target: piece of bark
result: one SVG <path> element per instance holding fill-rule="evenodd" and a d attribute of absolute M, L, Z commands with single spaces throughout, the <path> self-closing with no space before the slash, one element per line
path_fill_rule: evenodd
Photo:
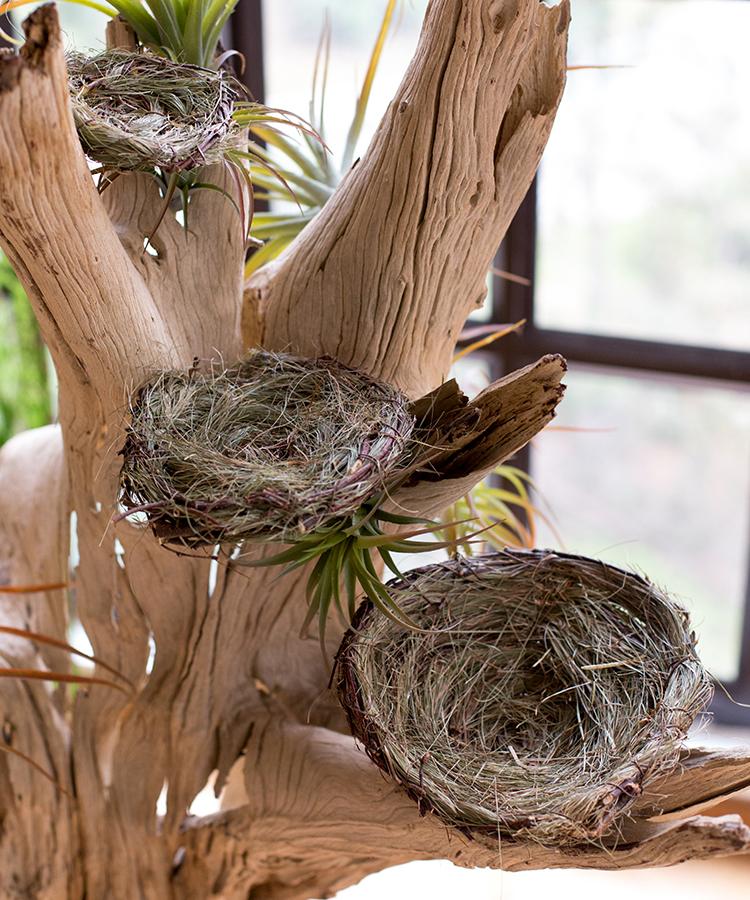
<path fill-rule="evenodd" d="M 428 449 L 412 466 L 412 473 L 394 493 L 390 504 L 391 508 L 411 515 L 434 516 L 466 494 L 495 467 L 515 454 L 550 423 L 565 391 L 561 382 L 567 367 L 561 356 L 548 356 L 492 384 L 467 405 L 444 409 L 424 438 Z"/>
<path fill-rule="evenodd" d="M 692 748 L 685 750 L 679 765 L 673 772 L 649 786 L 633 807 L 633 814 L 642 818 L 648 817 L 662 820 L 694 814 L 715 806 L 724 799 L 750 787 L 750 747 L 744 748 Z"/>

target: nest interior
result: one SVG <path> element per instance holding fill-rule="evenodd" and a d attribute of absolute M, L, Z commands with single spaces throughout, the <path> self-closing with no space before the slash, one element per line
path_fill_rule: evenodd
<path fill-rule="evenodd" d="M 222 160 L 227 150 L 240 145 L 241 135 L 232 118 L 234 108 L 241 95 L 241 86 L 227 72 L 178 63 L 145 51 L 109 50 L 93 56 L 71 53 L 67 58 L 72 109 L 80 140 L 87 155 L 106 169 L 120 171 L 161 169 L 167 172 L 185 171 Z"/>
<path fill-rule="evenodd" d="M 618 842 L 618 825 L 646 784 L 677 765 L 681 744 L 695 718 L 711 699 L 711 681 L 698 659 L 686 612 L 643 578 L 591 559 L 547 551 L 507 551 L 483 557 L 460 559 L 419 569 L 387 586 L 398 605 L 424 630 L 410 631 L 377 613 L 367 601 L 361 606 L 339 653 L 339 691 L 353 730 L 375 762 L 398 781 L 425 811 L 432 810 L 447 824 L 475 833 L 510 836 L 552 846 Z"/>
<path fill-rule="evenodd" d="M 144 510 L 155 533 L 167 543 L 193 547 L 263 539 L 292 540 L 357 511 L 369 499 L 382 493 L 407 456 L 414 425 L 408 399 L 396 389 L 330 359 L 311 360 L 255 350 L 233 368 L 164 372 L 144 384 L 136 394 L 123 457 L 121 501 L 128 511 Z"/>

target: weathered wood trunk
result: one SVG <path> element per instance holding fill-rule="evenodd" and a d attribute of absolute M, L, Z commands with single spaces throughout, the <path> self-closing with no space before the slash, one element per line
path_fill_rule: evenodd
<path fill-rule="evenodd" d="M 208 560 L 180 558 L 159 547 L 143 529 L 113 520 L 128 398 L 133 386 L 158 368 L 190 365 L 194 357 L 236 359 L 247 346 L 259 344 L 304 355 L 330 354 L 419 396 L 443 380 L 463 321 L 483 301 L 487 266 L 538 165 L 563 91 L 569 4 L 549 8 L 536 0 L 431 0 L 418 52 L 364 160 L 352 170 L 329 205 L 281 260 L 243 286 L 243 239 L 235 209 L 216 192 L 198 194 L 188 232 L 166 219 L 154 240 L 157 257 L 142 252 L 162 202 L 146 176 L 122 176 L 101 198 L 96 192 L 72 124 L 57 14 L 51 5 L 31 14 L 22 54 L 0 56 L 0 241 L 30 296 L 60 377 L 60 425 L 16 437 L 0 454 L 0 584 L 71 580 L 71 597 L 96 654 L 125 674 L 136 687 L 131 696 L 101 686 L 71 694 L 35 683 L 0 681 L 2 738 L 40 762 L 71 793 L 68 797 L 17 758 L 0 753 L 0 894 L 10 898 L 305 898 L 326 896 L 372 872 L 408 860 L 446 858 L 468 866 L 625 866 L 675 862 L 689 857 L 748 848 L 748 834 L 736 820 L 678 819 L 668 824 L 634 824 L 632 841 L 612 854 L 591 850 L 570 854 L 506 842 L 499 851 L 420 817 L 415 806 L 382 776 L 347 736 L 317 644 L 297 637 L 305 611 L 304 572 L 280 579 L 276 571 L 221 568 L 213 585 Z M 473 443 L 446 455 L 443 478 L 411 486 L 399 500 L 417 512 L 434 513 L 451 502 L 546 424 L 558 399 L 563 363 L 552 356 L 492 387 L 477 401 L 482 424 Z M 644 802 L 644 811 L 679 810 L 749 781 L 748 760 L 695 754 L 667 786 L 673 800 Z M 68 610 L 62 591 L 0 601 L 2 622 L 65 637 Z M 71 664 L 64 654 L 16 639 L 1 642 L 2 663 L 62 670 Z M 231 774 L 228 808 L 210 819 L 188 818 L 189 805 L 215 771 L 219 788 Z M 157 799 L 167 786 L 167 813 L 157 817 Z M 329 628 L 331 655 L 340 636 Z"/>

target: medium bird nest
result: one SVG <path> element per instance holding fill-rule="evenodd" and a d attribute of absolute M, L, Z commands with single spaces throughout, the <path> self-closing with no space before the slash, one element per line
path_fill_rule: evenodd
<path fill-rule="evenodd" d="M 242 88 L 228 73 L 180 63 L 146 52 L 109 50 L 92 57 L 72 52 L 67 58 L 70 93 L 75 124 L 86 155 L 107 169 L 121 171 L 161 169 L 171 174 L 224 160 L 226 151 L 240 146 L 241 132 L 231 117 Z"/>
<path fill-rule="evenodd" d="M 686 612 L 643 578 L 590 559 L 547 551 L 506 551 L 499 554 L 427 566 L 387 585 L 395 603 L 424 630 L 410 631 L 376 612 L 368 601 L 360 607 L 339 654 L 339 691 L 353 730 L 375 762 L 400 783 L 424 811 L 432 811 L 447 824 L 475 834 L 503 835 L 551 846 L 617 842 L 617 823 L 648 784 L 677 765 L 682 740 L 711 697 L 711 683 L 697 656 Z"/>
<path fill-rule="evenodd" d="M 189 547 L 266 539 L 291 541 L 353 513 L 372 498 L 382 494 L 408 454 L 414 423 L 407 398 L 395 389 L 328 358 L 312 360 L 256 350 L 236 366 L 218 371 L 173 371 L 162 373 L 141 387 L 135 397 L 125 448 L 121 500 L 128 512 L 145 511 L 156 535 L 166 543 Z"/>

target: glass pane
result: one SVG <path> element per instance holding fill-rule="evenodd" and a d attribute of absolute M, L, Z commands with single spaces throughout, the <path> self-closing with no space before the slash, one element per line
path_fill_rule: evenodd
<path fill-rule="evenodd" d="M 750 393 L 666 380 L 643 380 L 573 367 L 568 378 L 569 387 L 555 424 L 534 441 L 533 475 L 541 495 L 551 509 L 564 548 L 643 571 L 655 582 L 680 596 L 692 610 L 704 661 L 719 678 L 732 680 L 737 674 L 750 534 L 748 503 L 750 488 Z M 543 527 L 539 545 L 560 545 L 554 534 Z M 565 427 L 590 430 L 567 432 Z"/>
<path fill-rule="evenodd" d="M 570 64 L 629 65 L 631 69 L 571 71 L 566 92 L 543 165 L 540 183 L 540 252 L 537 276 L 538 320 L 541 326 L 738 349 L 750 349 L 750 215 L 746 198 L 750 190 L 750 105 L 747 101 L 750 66 L 747 37 L 750 32 L 750 3 L 731 0 L 576 0 L 571 37 Z"/>
<path fill-rule="evenodd" d="M 356 3 L 348 0 L 267 0 L 263 4 L 267 101 L 271 104 L 306 114 L 312 90 L 312 79 L 318 41 L 327 14 L 331 25 L 331 51 L 326 93 L 326 138 L 336 160 L 341 155 L 368 63 L 387 2 Z M 363 152 L 397 88 L 415 49 L 427 0 L 413 0 L 403 4 L 384 51 L 372 92 L 359 153 Z"/>

